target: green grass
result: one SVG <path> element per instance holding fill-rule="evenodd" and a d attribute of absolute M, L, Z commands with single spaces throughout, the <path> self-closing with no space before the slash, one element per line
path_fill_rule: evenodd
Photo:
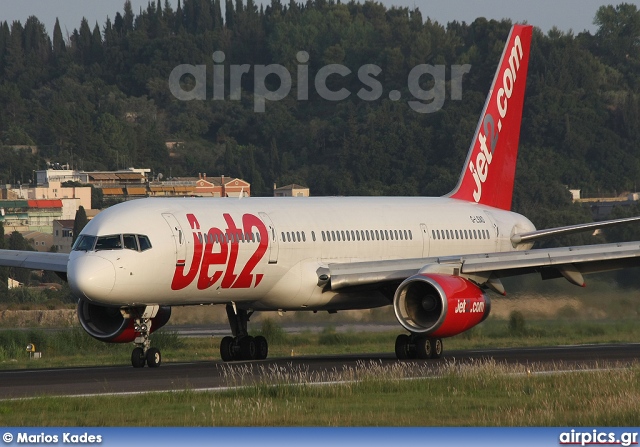
<path fill-rule="evenodd" d="M 514 328 L 507 320 L 490 320 L 465 333 L 445 340 L 445 350 L 511 347 L 544 346 L 568 344 L 636 342 L 640 339 L 640 327 L 635 320 L 588 322 L 555 320 L 525 322 Z M 129 365 L 132 344 L 110 344 L 100 342 L 90 337 L 81 328 L 70 328 L 57 331 L 27 330 L 0 330 L 0 369 L 112 365 Z M 270 357 L 350 354 L 393 353 L 395 338 L 401 331 L 371 333 L 339 332 L 333 327 L 327 327 L 320 333 L 287 334 L 271 320 L 265 320 L 260 328 L 253 335 L 263 334 L 270 341 Z M 162 350 L 164 362 L 173 362 L 203 360 L 219 360 L 219 337 L 184 338 L 169 330 L 161 330 L 152 335 L 152 345 Z M 30 360 L 25 347 L 30 343 L 34 343 L 38 351 L 42 352 L 42 359 Z"/>
<path fill-rule="evenodd" d="M 28 368 L 67 366 L 85 366 L 123 364 L 128 361 L 132 348 L 132 344 L 113 344 L 105 343 L 95 340 L 79 328 L 69 328 L 55 331 L 31 330 L 0 330 L 0 369 L 19 368 Z M 185 347 L 184 339 L 180 337 L 175 333 L 167 331 L 160 331 L 153 335 L 154 346 L 169 352 L 182 352 Z M 29 360 L 29 354 L 26 350 L 27 344 L 34 344 L 37 351 L 42 353 L 42 358 L 37 360 Z"/>
<path fill-rule="evenodd" d="M 361 363 L 345 370 L 313 374 L 302 368 L 293 371 L 275 368 L 261 371 L 261 380 L 251 385 L 222 392 L 200 392 L 181 390 L 171 393 L 149 393 L 137 396 L 116 396 L 69 398 L 44 398 L 0 402 L 0 426 L 23 426 L 26 421 L 37 421 L 38 426 L 380 426 L 636 426 L 640 419 L 640 367 L 607 371 L 545 374 L 527 374 L 524 366 L 509 366 L 488 361 L 467 365 L 451 363 L 444 366 L 437 377 L 404 380 L 422 372 L 406 362 L 385 366 L 375 363 Z M 249 374 L 245 366 L 227 366 L 224 376 L 230 386 L 242 383 Z M 311 385 L 316 380 L 332 383 L 328 385 Z"/>
<path fill-rule="evenodd" d="M 421 363 L 401 362 L 384 365 L 374 362 L 364 362 L 339 370 L 312 373 L 302 365 L 293 368 L 256 364 L 219 364 L 226 385 L 233 388 L 226 391 L 204 393 L 182 388 L 170 393 L 148 393 L 136 396 L 64 397 L 46 397 L 24 400 L 0 401 L 0 426 L 24 425 L 27 420 L 41 426 L 400 426 L 637 426 L 640 421 L 640 366 L 606 371 L 562 372 L 563 365 L 555 365 L 556 374 L 536 374 L 536 366 L 508 365 L 485 360 L 463 365 L 452 361 L 443 364 L 435 376 L 431 370 L 422 370 Z M 634 320 L 594 322 L 566 321 L 526 321 L 490 320 L 464 334 L 446 340 L 446 349 L 457 349 L 639 341 L 640 329 Z M 93 340 L 79 328 L 56 331 L 0 331 L 0 368 L 22 368 L 91 365 L 128 365 L 131 345 L 110 345 Z M 286 334 L 275 322 L 266 320 L 257 332 L 270 338 L 270 356 L 392 352 L 397 331 L 389 333 L 341 333 L 331 326 L 320 333 Z M 160 332 L 153 336 L 154 345 L 161 348 L 166 361 L 218 360 L 219 337 L 182 338 L 171 332 Z M 34 343 L 43 353 L 43 359 L 29 361 L 24 349 L 27 343 Z"/>

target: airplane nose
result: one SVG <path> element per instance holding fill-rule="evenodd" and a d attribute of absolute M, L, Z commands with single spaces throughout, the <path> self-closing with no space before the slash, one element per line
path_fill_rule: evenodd
<path fill-rule="evenodd" d="M 113 264 L 107 259 L 91 254 L 93 255 L 86 255 L 70 260 L 67 273 L 69 285 L 74 295 L 80 298 L 86 298 L 95 301 L 105 301 L 115 285 L 115 269 Z"/>

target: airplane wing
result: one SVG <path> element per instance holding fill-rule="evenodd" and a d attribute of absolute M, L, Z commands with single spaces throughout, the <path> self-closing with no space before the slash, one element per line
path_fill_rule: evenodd
<path fill-rule="evenodd" d="M 506 252 L 440 257 L 348 263 L 332 263 L 327 266 L 328 272 L 323 271 L 327 278 L 326 282 L 332 291 L 353 287 L 400 282 L 413 275 L 423 272 L 445 272 L 458 276 L 465 276 L 500 293 L 505 294 L 498 278 L 537 272 L 541 273 L 543 279 L 564 277 L 575 285 L 584 286 L 583 273 L 594 273 L 636 266 L 640 266 L 640 242 L 617 243 Z"/>
<path fill-rule="evenodd" d="M 63 273 L 67 273 L 67 265 L 69 254 L 65 253 L 55 253 L 31 251 L 0 250 L 0 266 L 15 267 L 25 268 L 35 270 L 45 270 Z"/>

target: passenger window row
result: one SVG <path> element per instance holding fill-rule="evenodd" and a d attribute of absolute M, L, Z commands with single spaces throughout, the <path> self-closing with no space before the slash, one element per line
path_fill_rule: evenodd
<path fill-rule="evenodd" d="M 490 239 L 490 234 L 489 230 L 482 229 L 480 230 L 472 229 L 474 230 L 468 230 L 432 230 L 432 239 L 439 240 L 458 240 L 481 239 Z"/>
<path fill-rule="evenodd" d="M 288 231 L 286 232 L 281 232 L 282 242 L 306 242 L 306 235 L 304 231 Z M 315 234 L 312 230 L 311 234 L 314 242 L 315 240 Z"/>
<path fill-rule="evenodd" d="M 388 240 L 411 240 L 413 239 L 411 230 L 328 230 L 321 232 L 322 241 L 365 241 Z M 281 242 L 307 242 L 305 231 L 283 231 L 281 234 Z M 312 242 L 316 241 L 315 231 L 311 231 Z"/>
<path fill-rule="evenodd" d="M 321 233 L 323 241 L 366 241 L 389 240 L 412 240 L 412 234 L 411 230 L 332 230 L 330 231 L 322 231 Z"/>
<path fill-rule="evenodd" d="M 199 233 L 198 236 L 200 243 L 208 243 L 212 244 L 215 243 L 226 244 L 230 242 L 233 243 L 248 242 L 260 242 L 260 236 L 259 232 L 253 233 L 244 233 L 241 232 L 237 233 L 225 233 L 221 234 Z"/>

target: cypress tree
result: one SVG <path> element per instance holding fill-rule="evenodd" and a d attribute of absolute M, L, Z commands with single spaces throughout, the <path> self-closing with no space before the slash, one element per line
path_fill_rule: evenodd
<path fill-rule="evenodd" d="M 53 37 L 53 52 L 55 57 L 58 57 L 66 51 L 66 47 L 58 18 L 57 18 L 54 26 Z"/>
<path fill-rule="evenodd" d="M 88 219 L 84 207 L 80 206 L 76 213 L 74 221 L 72 243 L 76 243 L 75 242 L 78 236 L 82 230 L 86 225 L 88 223 Z"/>
<path fill-rule="evenodd" d="M 97 22 L 96 23 L 92 33 L 91 44 L 91 58 L 92 62 L 100 63 L 103 59 L 103 45 L 101 32 Z"/>
<path fill-rule="evenodd" d="M 133 31 L 134 17 L 130 0 L 126 0 L 124 4 L 123 30 L 125 35 L 130 32 Z"/>
<path fill-rule="evenodd" d="M 232 0 L 226 0 L 225 7 L 225 26 L 229 29 L 234 29 L 235 21 L 235 14 L 233 2 Z"/>
<path fill-rule="evenodd" d="M 177 34 L 178 33 L 184 28 L 184 15 L 183 10 L 181 6 L 181 0 L 178 0 L 178 3 L 176 11 L 175 22 L 175 26 L 174 30 Z"/>
<path fill-rule="evenodd" d="M 76 42 L 79 57 L 82 63 L 87 64 L 91 63 L 92 38 L 92 34 L 90 29 L 88 23 L 87 19 L 83 17 Z"/>
<path fill-rule="evenodd" d="M 213 9 L 213 17 L 214 29 L 218 29 L 222 28 L 223 21 L 222 17 L 221 6 L 221 1 L 219 0 L 214 0 Z"/>
<path fill-rule="evenodd" d="M 4 298 L 6 296 L 8 288 L 8 273 L 6 267 L 0 267 L 0 297 Z M 0 221 L 0 249 L 5 249 L 4 227 L 3 222 Z"/>

